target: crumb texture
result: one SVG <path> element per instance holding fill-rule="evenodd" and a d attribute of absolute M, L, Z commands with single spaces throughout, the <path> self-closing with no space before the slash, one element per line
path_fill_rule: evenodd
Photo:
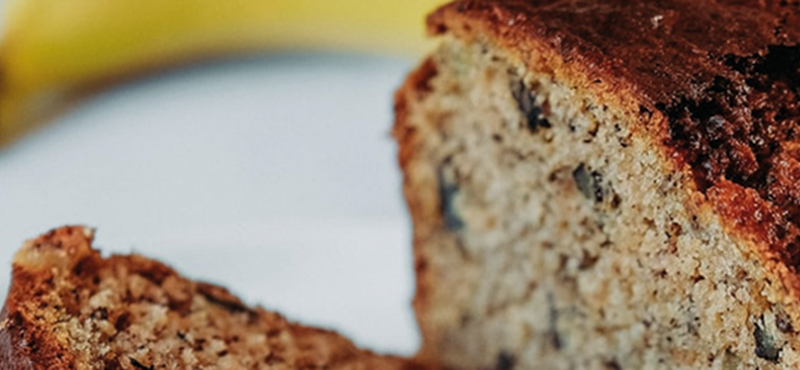
<path fill-rule="evenodd" d="M 532 70 L 492 42 L 479 39 L 468 41 L 449 37 L 397 94 L 395 135 L 400 143 L 400 162 L 405 174 L 405 191 L 414 222 L 415 257 L 418 280 L 415 307 L 423 334 L 422 355 L 459 369 L 517 369 L 789 369 L 799 367 L 798 306 L 772 265 L 750 243 L 727 232 L 723 219 L 697 199 L 705 199 L 691 169 L 682 170 L 660 150 L 660 138 L 641 134 L 641 115 L 605 101 L 545 68 Z"/>
<path fill-rule="evenodd" d="M 689 178 L 725 219 L 729 228 L 746 237 L 758 240 L 764 256 L 785 266 L 786 272 L 780 277 L 800 293 L 800 189 L 800 157 L 798 153 L 800 108 L 797 103 L 800 89 L 800 1 L 794 0 L 701 0 L 634 1 L 620 0 L 580 1 L 462 0 L 444 8 L 429 18 L 432 33 L 455 33 L 465 38 L 490 36 L 529 63 L 545 50 L 549 53 L 547 63 L 561 79 L 575 72 L 586 75 L 586 81 L 578 83 L 595 85 L 619 99 L 629 99 L 630 109 L 648 117 L 635 127 L 636 131 L 648 131 L 679 167 L 686 166 L 693 175 Z M 553 59 L 564 60 L 562 66 Z"/>
<path fill-rule="evenodd" d="M 0 369 L 144 370 L 245 369 L 399 369 L 412 367 L 399 359 L 378 356 L 355 348 L 350 342 L 331 332 L 292 324 L 278 314 L 247 306 L 223 288 L 186 279 L 165 265 L 138 255 L 103 257 L 91 247 L 92 234 L 87 228 L 69 227 L 55 230 L 26 244 L 15 257 L 12 284 L 0 328 Z"/>

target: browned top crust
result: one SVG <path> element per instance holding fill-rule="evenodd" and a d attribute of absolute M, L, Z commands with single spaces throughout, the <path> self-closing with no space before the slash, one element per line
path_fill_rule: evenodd
<path fill-rule="evenodd" d="M 188 315 L 192 304 L 199 299 L 211 305 L 203 314 L 241 318 L 228 321 L 240 326 L 233 328 L 237 335 L 245 335 L 244 325 L 252 332 L 264 333 L 267 341 L 261 345 L 269 353 L 268 357 L 255 359 L 260 368 L 291 369 L 388 370 L 415 369 L 422 368 L 411 361 L 388 356 L 380 356 L 358 349 L 349 341 L 330 331 L 305 327 L 291 323 L 278 314 L 247 306 L 224 288 L 183 278 L 167 265 L 136 255 L 103 257 L 91 247 L 92 231 L 82 227 L 64 227 L 50 232 L 26 243 L 14 259 L 12 283 L 0 320 L 0 370 L 48 370 L 87 369 L 87 364 L 78 358 L 82 355 L 71 348 L 63 330 L 55 330 L 55 326 L 90 313 L 89 318 L 95 318 L 100 312 L 101 318 L 119 329 L 130 324 L 132 314 L 124 311 L 140 303 L 155 303 L 170 311 L 170 320 L 179 320 L 182 315 Z M 125 299 L 125 305 L 105 306 L 94 311 L 87 299 L 98 290 L 98 284 L 111 273 L 123 270 L 130 281 L 138 279 L 149 281 L 145 286 L 159 287 L 161 293 L 156 295 L 148 292 L 119 292 Z M 142 362 L 118 353 L 105 353 L 103 361 L 109 369 L 154 369 L 164 367 Z M 166 336 L 165 331 L 145 334 L 152 336 Z M 136 345 L 143 347 L 149 345 L 143 340 Z M 60 306 L 56 311 L 52 308 L 53 303 Z M 110 342 L 114 334 L 103 341 Z"/>
<path fill-rule="evenodd" d="M 795 278 L 800 262 L 800 104 L 800 0 L 570 0 L 461 0 L 446 6 L 429 17 L 429 31 L 434 34 L 451 32 L 463 37 L 488 37 L 529 65 L 553 69 L 564 76 L 583 75 L 586 82 L 581 86 L 616 98 L 620 106 L 639 115 L 640 124 L 634 130 L 649 133 L 680 169 L 690 172 L 693 184 L 711 203 L 732 230 L 756 241 L 763 257 L 786 268 L 793 277 L 789 283 L 800 291 L 800 279 Z"/>

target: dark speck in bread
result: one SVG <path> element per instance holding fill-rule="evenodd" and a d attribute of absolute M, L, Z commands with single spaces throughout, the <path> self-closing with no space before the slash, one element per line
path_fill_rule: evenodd
<path fill-rule="evenodd" d="M 516 362 L 515 356 L 506 352 L 500 352 L 497 358 L 496 370 L 513 370 L 515 366 Z"/>
<path fill-rule="evenodd" d="M 580 164 L 572 173 L 573 178 L 578 188 L 584 196 L 588 199 L 598 203 L 602 202 L 604 198 L 603 190 L 601 185 L 602 181 L 602 175 L 595 171 L 589 171 L 584 164 Z"/>
<path fill-rule="evenodd" d="M 458 194 L 459 190 L 458 185 L 448 180 L 441 169 L 438 176 L 439 187 L 440 207 L 446 228 L 450 230 L 457 231 L 464 227 L 463 221 L 457 212 L 455 205 L 455 198 Z"/>
<path fill-rule="evenodd" d="M 550 123 L 544 116 L 542 107 L 536 104 L 536 99 L 528 86 L 521 80 L 512 81 L 512 94 L 525 118 L 528 129 L 532 132 L 536 132 L 539 127 L 546 128 L 550 128 Z"/>
<path fill-rule="evenodd" d="M 573 70 L 588 75 L 587 86 L 600 95 L 629 97 L 632 111 L 646 112 L 637 128 L 661 139 L 661 148 L 679 167 L 687 165 L 696 185 L 729 224 L 768 245 L 772 253 L 793 270 L 800 270 L 800 188 L 793 185 L 800 182 L 800 104 L 800 9 L 797 3 L 777 0 L 684 1 L 680 0 L 623 2 L 619 0 L 586 1 L 504 0 L 462 0 L 441 9 L 428 18 L 430 33 L 471 33 L 462 24 L 481 25 L 484 30 L 497 36 L 506 48 L 518 50 L 523 59 L 547 47 Z M 749 200 L 747 205 L 732 203 L 732 199 Z"/>
<path fill-rule="evenodd" d="M 134 358 L 130 358 L 130 361 L 131 365 L 138 369 L 145 370 L 154 370 L 154 366 L 153 365 L 147 366 L 144 365 L 135 359 Z"/>
<path fill-rule="evenodd" d="M 763 327 L 764 323 L 763 316 L 760 321 L 755 323 L 754 334 L 756 344 L 755 353 L 759 358 L 774 362 L 778 362 L 780 357 L 781 348 L 778 347 L 775 342 L 775 338 Z"/>

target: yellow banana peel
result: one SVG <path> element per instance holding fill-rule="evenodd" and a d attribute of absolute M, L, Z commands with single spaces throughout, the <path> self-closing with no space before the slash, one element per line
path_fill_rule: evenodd
<path fill-rule="evenodd" d="M 4 18 L 0 51 L 0 148 L 8 144 L 58 112 L 93 92 L 109 84 L 154 71 L 212 58 L 287 50 L 339 50 L 412 56 L 419 54 L 428 47 L 424 37 L 423 17 L 445 0 L 113 0 L 5 0 L 2 14 Z"/>

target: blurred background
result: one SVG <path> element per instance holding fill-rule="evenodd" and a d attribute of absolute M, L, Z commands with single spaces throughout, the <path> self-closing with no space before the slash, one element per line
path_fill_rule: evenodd
<path fill-rule="evenodd" d="M 325 40 L 281 44 L 277 51 L 262 43 L 221 58 L 180 50 L 192 58 L 170 60 L 170 69 L 154 68 L 164 60 L 124 67 L 125 84 L 104 84 L 102 89 L 92 88 L 89 100 L 84 88 L 116 77 L 99 70 L 97 79 L 54 80 L 45 88 L 19 88 L 39 113 L 53 108 L 41 103 L 40 95 L 52 101 L 54 91 L 72 108 L 47 111 L 46 128 L 28 131 L 40 121 L 2 116 L 0 135 L 16 124 L 29 134 L 0 150 L 0 288 L 0 299 L 5 295 L 13 254 L 23 241 L 62 224 L 83 224 L 97 228 L 96 244 L 107 253 L 140 253 L 165 261 L 188 276 L 225 285 L 251 303 L 284 313 L 291 319 L 340 331 L 362 346 L 384 352 L 412 355 L 419 341 L 410 305 L 413 291 L 410 224 L 401 195 L 401 179 L 395 157 L 396 147 L 390 136 L 393 93 L 427 46 L 421 46 L 424 13 L 415 7 L 406 35 L 398 33 L 398 52 L 391 52 L 392 40 L 383 40 L 381 49 L 372 42 L 347 41 L 340 47 L 328 48 Z M 23 49 L 6 46 L 21 38 L 8 35 L 24 28 L 7 0 L 2 0 L 0 62 Z M 71 53 L 64 58 L 41 57 L 40 77 L 63 60 L 67 71 Z M 1 103 L 12 104 L 22 93 L 9 97 L 13 78 L 6 78 Z M 82 52 L 96 53 L 87 59 L 103 59 L 105 50 L 89 44 Z M 64 39 L 48 42 L 68 44 L 86 36 L 58 34 Z M 33 0 L 25 6 L 47 7 L 52 0 Z M 386 10 L 360 15 L 365 18 L 386 17 Z M 322 28 L 308 34 L 324 34 L 331 34 Z"/>

